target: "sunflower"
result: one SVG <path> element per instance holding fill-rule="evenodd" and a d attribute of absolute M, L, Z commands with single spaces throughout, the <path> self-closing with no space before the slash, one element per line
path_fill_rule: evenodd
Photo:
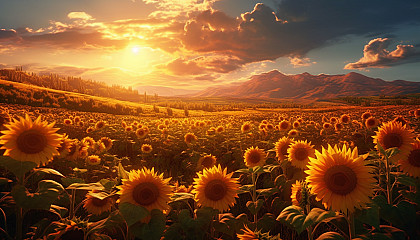
<path fill-rule="evenodd" d="M 338 122 L 334 124 L 335 131 L 338 132 L 342 130 L 344 126 L 342 125 L 343 124 Z"/>
<path fill-rule="evenodd" d="M 420 109 L 416 109 L 414 112 L 414 116 L 417 118 L 420 118 Z"/>
<path fill-rule="evenodd" d="M 346 124 L 350 122 L 350 116 L 347 114 L 343 114 L 340 118 L 340 122 Z"/>
<path fill-rule="evenodd" d="M 284 120 L 279 123 L 279 127 L 280 131 L 288 131 L 291 127 L 291 125 L 289 121 L 285 120 Z"/>
<path fill-rule="evenodd" d="M 90 127 L 89 126 L 86 130 L 86 133 L 90 133 L 94 131 L 94 128 Z"/>
<path fill-rule="evenodd" d="M 409 123 L 408 119 L 407 121 L 403 116 L 398 116 L 394 118 L 393 121 L 396 121 L 402 123 L 402 125 L 405 125 Z"/>
<path fill-rule="evenodd" d="M 187 144 L 191 144 L 196 142 L 197 140 L 197 138 L 195 134 L 193 133 L 187 133 L 186 135 L 185 133 L 184 140 Z"/>
<path fill-rule="evenodd" d="M 73 123 L 74 122 L 70 119 L 64 119 L 64 121 L 63 121 L 65 125 L 72 125 Z"/>
<path fill-rule="evenodd" d="M 299 133 L 297 130 L 293 129 L 289 131 L 288 134 L 289 137 L 296 137 L 300 134 Z"/>
<path fill-rule="evenodd" d="M 99 165 L 101 161 L 100 157 L 96 155 L 90 155 L 92 156 L 88 156 L 86 159 L 86 163 L 90 165 Z"/>
<path fill-rule="evenodd" d="M 367 128 L 375 128 L 379 123 L 379 121 L 374 117 L 368 117 L 370 118 L 366 119 L 365 124 Z"/>
<path fill-rule="evenodd" d="M 241 228 L 242 234 L 237 234 L 237 238 L 240 240 L 256 240 L 260 239 L 258 235 L 253 231 L 250 229 L 245 225 L 243 230 Z"/>
<path fill-rule="evenodd" d="M 206 155 L 200 158 L 199 159 L 197 165 L 197 169 L 200 170 L 204 169 L 205 168 L 209 168 L 213 167 L 216 163 L 216 157 L 210 154 L 211 155 Z"/>
<path fill-rule="evenodd" d="M 147 132 L 145 128 L 138 128 L 135 133 L 138 138 L 144 138 L 147 134 Z"/>
<path fill-rule="evenodd" d="M 19 161 L 31 161 L 36 163 L 39 165 L 50 160 L 54 155 L 58 155 L 57 147 L 59 147 L 61 142 L 62 136 L 56 133 L 59 128 L 53 128 L 54 123 L 49 124 L 42 121 L 40 115 L 34 122 L 27 114 L 25 118 L 15 119 L 4 127 L 7 129 L 0 132 L 5 135 L 0 136 L 0 145 L 4 145 L 0 149 L 5 149 L 4 155 Z"/>
<path fill-rule="evenodd" d="M 409 154 L 407 158 L 400 160 L 399 162 L 401 166 L 400 167 L 402 171 L 407 173 L 411 176 L 415 177 L 420 178 L 420 140 L 416 138 L 416 140 L 412 145 L 412 149 Z"/>
<path fill-rule="evenodd" d="M 102 137 L 99 141 L 105 146 L 105 150 L 109 150 L 111 149 L 113 144 L 113 140 L 112 140 L 108 137 Z"/>
<path fill-rule="evenodd" d="M 294 121 L 293 124 L 293 128 L 298 128 L 300 126 L 300 122 L 298 121 Z"/>
<path fill-rule="evenodd" d="M 223 126 L 219 126 L 216 128 L 216 131 L 217 133 L 221 133 L 225 131 L 225 128 Z"/>
<path fill-rule="evenodd" d="M 271 131 L 275 129 L 274 125 L 270 123 L 266 125 L 266 129 L 269 131 Z"/>
<path fill-rule="evenodd" d="M 311 158 L 308 166 L 308 170 L 305 171 L 308 175 L 306 179 L 310 188 L 312 193 L 316 195 L 317 201 L 321 200 L 325 208 L 346 213 L 354 211 L 356 207 L 359 207 L 370 201 L 369 197 L 373 195 L 373 191 L 375 184 L 375 177 L 370 173 L 371 168 L 365 165 L 365 160 L 369 154 L 359 156 L 357 147 L 352 150 L 344 145 L 341 150 L 335 144 L 334 148 L 329 145 L 328 150 L 323 147 L 322 152 L 316 151 L 316 158 Z"/>
<path fill-rule="evenodd" d="M 149 144 L 143 144 L 141 147 L 141 151 L 144 153 L 151 153 L 153 149 L 151 145 Z"/>
<path fill-rule="evenodd" d="M 293 205 L 298 206 L 300 206 L 302 201 L 302 186 L 300 182 L 301 181 L 296 180 L 296 183 L 292 184 L 291 189 L 291 198 L 290 196 Z"/>
<path fill-rule="evenodd" d="M 373 115 L 369 112 L 366 112 L 362 114 L 361 118 L 364 120 L 366 120 L 372 116 Z"/>
<path fill-rule="evenodd" d="M 223 169 L 222 169 L 220 165 L 213 167 L 209 169 L 204 169 L 202 173 L 201 172 L 197 173 L 199 178 L 194 178 L 194 189 L 191 193 L 195 193 L 195 197 L 198 203 L 203 206 L 211 207 L 220 211 L 224 211 L 229 209 L 229 207 L 233 206 L 235 202 L 235 197 L 238 197 L 237 192 L 239 188 L 238 180 L 231 177 L 233 173 L 227 174 L 227 168 Z"/>
<path fill-rule="evenodd" d="M 97 130 L 101 129 L 105 126 L 105 122 L 103 121 L 98 121 L 95 125 L 95 129 L 97 129 Z"/>
<path fill-rule="evenodd" d="M 58 146 L 57 150 L 59 153 L 60 157 L 66 157 L 70 152 L 70 148 L 72 145 L 72 140 L 68 138 L 67 134 L 64 134 L 61 139 L 60 145 Z"/>
<path fill-rule="evenodd" d="M 84 122 L 83 121 L 79 121 L 78 124 L 79 127 L 83 127 L 84 126 Z"/>
<path fill-rule="evenodd" d="M 258 147 L 251 147 L 247 149 L 244 154 L 244 161 L 246 166 L 249 167 L 262 166 L 265 164 L 266 158 L 266 154 L 263 149 L 259 149 Z"/>
<path fill-rule="evenodd" d="M 129 125 L 125 127 L 125 131 L 127 132 L 131 132 L 133 129 L 134 128 L 130 125 Z"/>
<path fill-rule="evenodd" d="M 83 138 L 81 142 L 89 148 L 93 148 L 95 145 L 95 140 L 91 137 L 87 137 Z"/>
<path fill-rule="evenodd" d="M 77 123 L 81 121 L 81 118 L 79 116 L 75 116 L 74 118 L 74 122 Z"/>
<path fill-rule="evenodd" d="M 411 129 L 407 129 L 406 125 L 402 125 L 400 122 L 391 121 L 383 124 L 376 132 L 376 136 L 373 136 L 373 141 L 376 145 L 377 150 L 379 144 L 386 150 L 395 147 L 401 151 L 399 153 L 391 157 L 390 161 L 398 160 L 402 160 L 406 158 L 410 152 L 412 147 L 411 144 L 414 140 L 414 135 Z"/>
<path fill-rule="evenodd" d="M 70 144 L 69 151 L 68 156 L 67 154 L 67 159 L 72 160 L 74 160 L 78 158 L 79 151 L 80 147 L 78 143 L 78 140 L 73 139 Z"/>
<path fill-rule="evenodd" d="M 275 143 L 276 158 L 277 156 L 278 161 L 282 161 L 288 158 L 287 151 L 289 147 L 294 141 L 292 138 L 286 137 L 284 137 L 280 139 Z"/>
<path fill-rule="evenodd" d="M 315 155 L 315 151 L 310 141 L 309 144 L 306 140 L 304 141 L 296 141 L 290 145 L 290 146 L 287 151 L 288 151 L 288 159 L 291 163 L 292 165 L 301 169 L 306 169 L 309 161 L 309 157 L 314 157 Z"/>
<path fill-rule="evenodd" d="M 335 117 L 331 117 L 330 119 L 330 123 L 334 124 L 338 122 L 338 119 Z"/>
<path fill-rule="evenodd" d="M 149 212 L 153 209 L 165 210 L 169 209 L 168 202 L 170 198 L 172 191 L 172 186 L 169 185 L 170 178 L 164 179 L 163 174 L 159 175 L 154 170 L 154 168 L 150 169 L 144 168 L 140 170 L 134 170 L 130 171 L 128 179 L 122 179 L 122 185 L 117 187 L 119 189 L 120 199 L 117 201 L 121 203 L 127 202 L 145 207 Z"/>
<path fill-rule="evenodd" d="M 252 125 L 248 122 L 246 122 L 242 124 L 241 128 L 241 132 L 244 133 L 248 132 L 252 129 Z"/>
<path fill-rule="evenodd" d="M 331 128 L 331 124 L 329 122 L 325 122 L 323 125 L 323 129 L 330 129 Z"/>
<path fill-rule="evenodd" d="M 99 192 L 94 190 L 85 195 L 87 196 L 86 197 L 83 206 L 86 210 L 89 213 L 95 215 L 99 215 L 105 212 L 111 211 L 111 209 L 115 201 L 112 197 L 107 197 L 103 199 L 99 199 L 89 194 Z"/>

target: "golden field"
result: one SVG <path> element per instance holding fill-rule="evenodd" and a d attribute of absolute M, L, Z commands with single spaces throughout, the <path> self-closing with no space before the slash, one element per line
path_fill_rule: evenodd
<path fill-rule="evenodd" d="M 80 112 L 59 108 L 31 107 L 22 105 L 0 104 L 0 118 L 2 154 L 0 158 L 1 186 L 1 239 L 18 239 L 417 239 L 420 235 L 418 228 L 420 196 L 418 192 L 420 172 L 419 141 L 420 125 L 419 106 L 347 107 L 338 106 L 310 109 L 248 109 L 240 111 L 202 112 L 193 110 L 188 118 L 178 109 L 172 117 L 151 112 L 141 115 L 115 115 L 107 113 Z"/>

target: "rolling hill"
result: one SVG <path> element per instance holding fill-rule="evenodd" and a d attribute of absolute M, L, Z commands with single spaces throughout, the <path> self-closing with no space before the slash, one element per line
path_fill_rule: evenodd
<path fill-rule="evenodd" d="M 195 97 L 224 97 L 247 98 L 280 99 L 310 99 L 314 100 L 323 99 L 327 99 L 345 96 L 367 96 L 390 95 L 398 95 L 416 93 L 420 93 L 420 82 L 412 82 L 401 80 L 387 81 L 377 78 L 373 78 L 357 73 L 353 72 L 343 75 L 328 75 L 324 74 L 316 75 L 305 73 L 294 75 L 286 75 L 276 70 L 252 76 L 249 81 L 233 87 L 217 87 L 209 88 L 196 94 Z"/>

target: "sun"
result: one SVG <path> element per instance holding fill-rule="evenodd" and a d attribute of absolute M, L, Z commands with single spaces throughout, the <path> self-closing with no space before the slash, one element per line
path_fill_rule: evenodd
<path fill-rule="evenodd" d="M 136 46 L 131 47 L 131 52 L 134 54 L 138 54 L 140 51 L 140 47 L 136 45 Z"/>

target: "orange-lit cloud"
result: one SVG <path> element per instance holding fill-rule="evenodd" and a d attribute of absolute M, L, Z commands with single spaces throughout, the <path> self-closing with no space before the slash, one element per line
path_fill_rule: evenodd
<path fill-rule="evenodd" d="M 312 61 L 308 58 L 300 58 L 296 56 L 294 57 L 289 57 L 290 63 L 292 65 L 295 67 L 299 67 L 310 66 L 317 63 L 314 61 Z"/>
<path fill-rule="evenodd" d="M 67 16 L 68 18 L 73 19 L 81 19 L 86 21 L 89 20 L 94 20 L 94 18 L 90 15 L 85 12 L 70 12 Z"/>
<path fill-rule="evenodd" d="M 418 61 L 420 56 L 420 52 L 416 51 L 413 45 L 397 45 L 397 48 L 391 52 L 387 50 L 390 43 L 390 39 L 386 38 L 377 38 L 372 40 L 364 47 L 363 54 L 362 58 L 356 62 L 345 65 L 344 69 L 353 69 L 376 68 L 382 68 L 396 65 L 409 62 L 407 61 Z"/>

